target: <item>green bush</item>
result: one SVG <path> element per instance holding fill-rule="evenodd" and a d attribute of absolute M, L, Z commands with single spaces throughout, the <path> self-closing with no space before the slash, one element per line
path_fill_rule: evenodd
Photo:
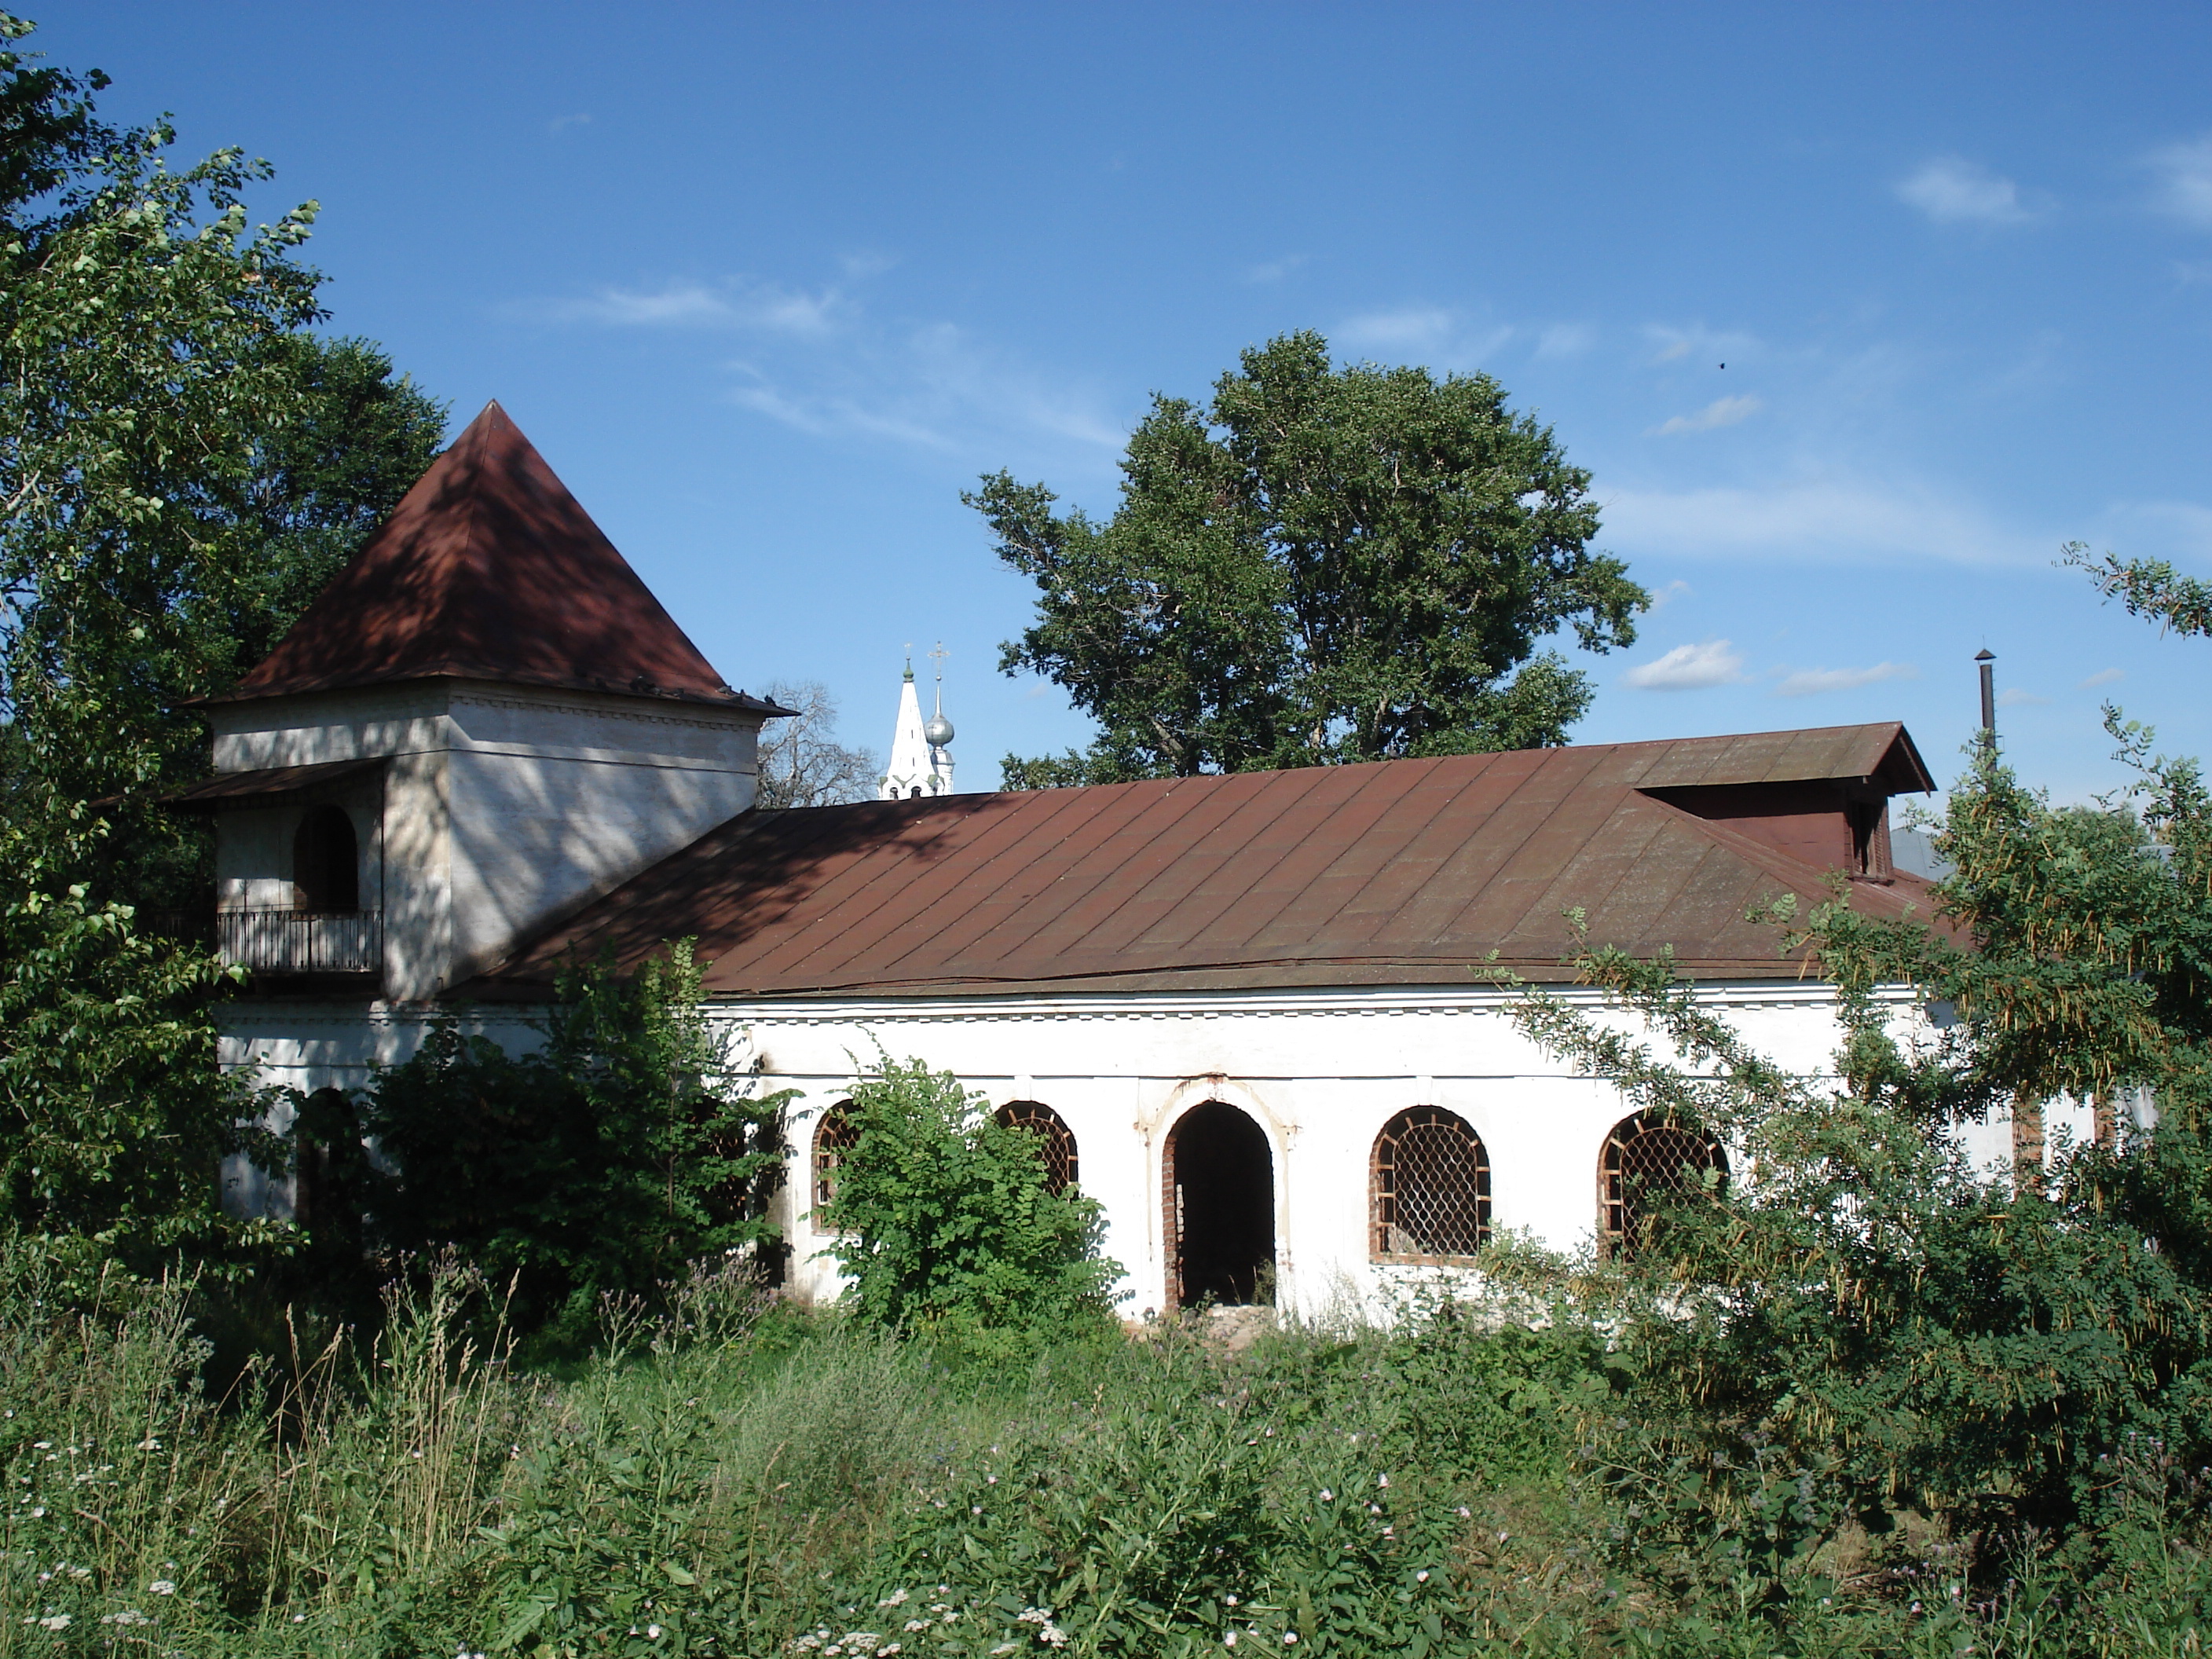
<path fill-rule="evenodd" d="M 366 1214 L 368 1237 L 388 1255 L 428 1261 L 450 1252 L 495 1282 L 516 1284 L 513 1318 L 571 1345 L 590 1334 L 603 1297 L 648 1296 L 700 1255 L 755 1254 L 775 1244 L 765 1204 L 783 1165 L 779 1115 L 787 1094 L 763 1095 L 731 1066 L 724 1042 L 699 1012 L 699 971 L 686 941 L 620 979 L 604 963 L 564 971 L 537 1052 L 513 1054 L 444 1022 L 411 1060 L 383 1073 L 353 1122 L 343 1101 L 307 1102 L 299 1127 L 317 1156 L 330 1160 L 326 1182 L 358 1206 L 323 1221 L 347 1248 Z M 369 1162 L 362 1141 L 374 1142 L 380 1162 Z"/>
<path fill-rule="evenodd" d="M 861 1319 L 890 1329 L 1010 1352 L 1022 1334 L 1071 1334 L 1109 1330 L 1121 1266 L 1097 1255 L 1103 1222 L 1099 1204 L 1073 1190 L 1054 1194 L 1047 1189 L 1041 1148 L 1033 1134 L 997 1123 L 981 1097 L 968 1095 L 951 1074 L 931 1073 L 921 1061 L 885 1061 L 857 1083 L 851 1097 L 853 1142 L 840 1154 L 833 1199 L 817 1222 L 837 1234 L 830 1251 L 852 1280 L 848 1298 Z"/>

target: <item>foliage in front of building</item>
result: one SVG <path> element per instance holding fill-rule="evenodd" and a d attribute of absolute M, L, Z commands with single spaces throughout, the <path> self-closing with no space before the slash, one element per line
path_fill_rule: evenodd
<path fill-rule="evenodd" d="M 385 1071 L 359 1103 L 330 1093 L 306 1103 L 295 1156 L 315 1170 L 307 1229 L 338 1262 L 379 1273 L 452 1258 L 515 1291 L 512 1321 L 557 1343 L 588 1334 L 606 1297 L 653 1298 L 701 1258 L 741 1258 L 757 1266 L 778 1238 L 766 1212 L 784 1164 L 780 1117 L 788 1093 L 765 1091 L 730 1055 L 730 1037 L 702 1014 L 699 967 L 682 940 L 626 977 L 598 963 L 567 969 L 544 1017 L 543 1047 L 519 1055 L 447 1021 L 409 1061 Z"/>
<path fill-rule="evenodd" d="M 1103 1207 L 1077 1189 L 1048 1191 L 1040 1144 L 1032 1133 L 997 1121 L 982 1097 L 969 1094 L 951 1074 L 887 1058 L 856 1083 L 848 1108 L 851 1139 L 839 1154 L 832 1191 L 815 1224 L 836 1235 L 829 1250 L 851 1280 L 847 1297 L 858 1317 L 883 1328 L 1006 1352 L 1018 1352 L 1024 1340 L 1109 1332 L 1121 1265 L 1101 1257 Z"/>
<path fill-rule="evenodd" d="M 1951 795 L 1935 845 L 1955 871 L 1938 889 L 1942 926 L 1874 922 L 1837 900 L 1792 932 L 1840 988 L 1844 1036 L 1832 1079 L 1792 1075 L 1766 1060 L 1676 977 L 1673 964 L 1595 949 L 1583 958 L 1583 978 L 1644 1024 L 1644 1037 L 1548 994 L 1529 992 L 1516 1017 L 1526 1031 L 1587 1073 L 1613 1079 L 1644 1113 L 1720 1137 L 1753 1179 L 1657 1206 L 1650 1237 L 1619 1263 L 1617 1353 L 1637 1376 L 1636 1427 L 1611 1478 L 1645 1496 L 1638 1524 L 1653 1549 L 1693 1549 L 1717 1515 L 1758 1515 L 1770 1573 L 1832 1547 L 1840 1536 L 1934 1527 L 1960 1546 L 2034 1538 L 2086 1576 L 2124 1547 L 2111 1529 L 2148 1499 L 2203 1527 L 2212 1455 L 2212 1144 L 2207 1138 L 2212 909 L 2212 807 L 2194 762 L 2150 757 L 2150 734 L 2110 711 L 2106 720 L 2140 787 L 2095 807 L 2055 808 L 1984 750 Z M 2016 1157 L 2010 1169 L 1973 1168 L 1954 1127 L 2001 1109 L 2014 1115 Z M 2105 1134 L 2087 1145 L 2045 1145 L 2039 1103 L 2067 1095 L 2097 1101 Z M 1899 1031 L 1898 985 L 1930 1003 L 1942 1021 L 1914 1042 Z M 2125 1109 L 2142 1090 L 2155 1104 L 2155 1127 L 2133 1127 Z"/>

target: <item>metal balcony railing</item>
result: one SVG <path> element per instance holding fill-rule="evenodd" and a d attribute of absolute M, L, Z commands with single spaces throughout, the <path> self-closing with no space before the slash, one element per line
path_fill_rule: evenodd
<path fill-rule="evenodd" d="M 218 952 L 222 961 L 262 974 L 371 974 L 381 971 L 383 933 L 380 911 L 319 913 L 289 909 L 261 908 L 220 911 L 216 917 Z"/>

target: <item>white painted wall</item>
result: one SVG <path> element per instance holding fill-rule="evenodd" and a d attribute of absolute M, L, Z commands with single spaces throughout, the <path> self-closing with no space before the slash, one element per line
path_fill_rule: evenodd
<path fill-rule="evenodd" d="M 704 705 L 456 681 L 428 682 L 223 705 L 212 709 L 216 773 L 378 757 L 391 757 L 383 778 L 346 794 L 364 850 L 363 895 L 380 894 L 386 911 L 386 994 L 396 1002 L 427 1000 L 499 958 L 518 937 L 606 891 L 752 805 L 758 715 Z M 219 904 L 230 908 L 289 903 L 290 844 L 303 805 L 223 814 L 218 820 Z"/>
<path fill-rule="evenodd" d="M 1261 1124 L 1273 1151 L 1279 1292 L 1285 1304 L 1318 1312 L 1346 1293 L 1377 1304 L 1421 1271 L 1368 1261 L 1370 1150 L 1387 1120 L 1411 1105 L 1439 1105 L 1462 1115 L 1484 1139 L 1492 1168 L 1492 1222 L 1565 1251 L 1589 1245 L 1597 1227 L 1598 1164 L 1605 1135 L 1626 1113 L 1620 1097 L 1603 1083 L 1575 1076 L 1519 1036 L 1504 1014 L 1510 993 L 1459 988 L 879 1000 L 712 1005 L 709 1012 L 754 1054 L 763 1089 L 796 1088 L 789 1132 L 793 1157 L 780 1214 L 793 1248 L 795 1290 L 811 1297 L 835 1294 L 838 1277 L 806 1212 L 813 1127 L 878 1049 L 953 1072 L 996 1106 L 1018 1098 L 1043 1101 L 1065 1118 L 1077 1139 L 1083 1188 L 1106 1207 L 1106 1252 L 1125 1266 L 1131 1315 L 1164 1302 L 1161 1154 L 1167 1133 L 1184 1111 L 1211 1098 L 1232 1102 Z M 428 1028 L 423 1010 L 336 1006 L 233 1008 L 226 1012 L 223 1061 L 301 1089 L 365 1086 L 372 1063 L 404 1060 Z M 1803 1073 L 1826 1072 L 1838 1038 L 1828 992 L 1819 985 L 1707 986 L 1702 994 L 1762 1051 Z M 493 1013 L 480 1027 L 514 1048 L 533 1040 L 520 1018 Z M 2000 1167 L 2010 1156 L 2002 1121 L 1968 1131 L 1978 1155 L 1985 1139 Z M 1559 992 L 1595 1007 L 1592 992 Z"/>

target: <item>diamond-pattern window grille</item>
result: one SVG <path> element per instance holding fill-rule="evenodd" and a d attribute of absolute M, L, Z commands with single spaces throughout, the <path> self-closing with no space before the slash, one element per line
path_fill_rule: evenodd
<path fill-rule="evenodd" d="M 1421 1105 L 1400 1113 L 1386 1124 L 1373 1144 L 1370 1169 L 1371 1256 L 1380 1262 L 1425 1262 L 1472 1257 L 1487 1239 L 1490 1228 L 1490 1169 L 1482 1140 L 1462 1118 L 1440 1108 Z"/>
<path fill-rule="evenodd" d="M 1626 1255 L 1645 1236 L 1654 1200 L 1705 1190 L 1705 1171 L 1717 1171 L 1720 1188 L 1725 1187 L 1729 1171 L 1725 1152 L 1717 1142 L 1680 1126 L 1651 1121 L 1638 1113 L 1618 1123 L 1607 1137 L 1600 1171 L 1601 1230 L 1607 1249 Z"/>
<path fill-rule="evenodd" d="M 842 1101 L 827 1109 L 818 1121 L 813 1142 L 811 1191 L 817 1231 L 824 1230 L 819 1214 L 833 1201 L 836 1188 L 836 1173 L 843 1153 L 857 1142 L 858 1131 L 851 1101 Z"/>
<path fill-rule="evenodd" d="M 1023 1100 L 1008 1103 L 996 1112 L 997 1121 L 1007 1127 L 1026 1130 L 1038 1136 L 1042 1144 L 1046 1190 L 1057 1196 L 1079 1182 L 1078 1146 L 1071 1129 L 1056 1111 L 1042 1103 Z"/>

